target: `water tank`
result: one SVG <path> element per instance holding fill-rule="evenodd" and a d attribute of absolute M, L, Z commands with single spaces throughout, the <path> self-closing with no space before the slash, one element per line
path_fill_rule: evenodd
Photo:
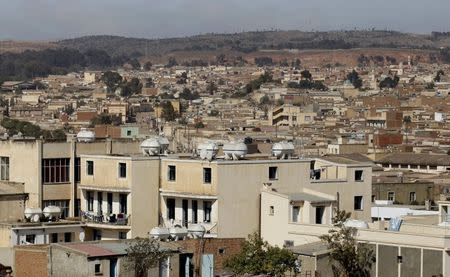
<path fill-rule="evenodd" d="M 287 142 L 283 141 L 282 142 L 274 143 L 272 147 L 272 155 L 280 159 L 285 159 L 290 157 L 294 154 L 294 150 L 295 150 L 294 146 L 291 142 Z"/>
<path fill-rule="evenodd" d="M 208 143 L 203 143 L 198 145 L 197 150 L 201 159 L 205 160 L 211 160 L 215 158 L 217 154 L 218 150 L 218 146 L 216 143 L 212 142 L 206 142 Z"/>
<path fill-rule="evenodd" d="M 26 219 L 32 222 L 39 222 L 39 220 L 42 214 L 42 210 L 39 208 L 26 208 L 24 211 L 24 215 Z"/>
<path fill-rule="evenodd" d="M 61 214 L 61 208 L 57 206 L 48 206 L 44 208 L 43 213 L 46 218 L 51 219 L 59 218 Z"/>
<path fill-rule="evenodd" d="M 93 142 L 95 139 L 95 135 L 93 131 L 88 130 L 85 128 L 81 128 L 81 129 L 77 134 L 77 141 L 80 142 Z"/>
<path fill-rule="evenodd" d="M 161 136 L 157 138 L 159 139 L 158 140 L 161 146 L 161 154 L 165 154 L 166 153 L 169 146 L 169 141 L 166 137 L 162 136 Z"/>
<path fill-rule="evenodd" d="M 178 225 L 169 229 L 170 235 L 175 241 L 180 240 L 182 240 L 187 236 L 188 232 L 187 228 Z"/>
<path fill-rule="evenodd" d="M 200 224 L 191 224 L 193 225 L 189 225 L 188 231 L 190 235 L 194 238 L 202 238 L 206 232 L 206 230 L 204 226 Z"/>
<path fill-rule="evenodd" d="M 244 158 L 247 153 L 248 149 L 246 144 L 242 142 L 232 142 L 224 144 L 223 149 L 224 154 L 226 159 L 230 159 L 237 160 Z"/>
<path fill-rule="evenodd" d="M 151 138 L 144 140 L 140 145 L 140 147 L 142 151 L 143 154 L 147 156 L 152 156 L 159 155 L 161 151 L 161 145 L 158 139 L 156 138 Z"/>
<path fill-rule="evenodd" d="M 369 226 L 367 222 L 359 220 L 355 220 L 349 219 L 343 224 L 347 227 L 350 227 L 360 229 L 369 229 Z"/>
<path fill-rule="evenodd" d="M 150 238 L 162 240 L 166 240 L 170 238 L 170 231 L 168 228 L 162 227 L 155 227 L 150 231 L 149 236 L 150 234 Z"/>

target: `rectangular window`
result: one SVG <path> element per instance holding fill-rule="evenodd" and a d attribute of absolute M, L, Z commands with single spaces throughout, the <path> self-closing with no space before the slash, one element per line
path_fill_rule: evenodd
<path fill-rule="evenodd" d="M 81 159 L 79 158 L 75 158 L 75 166 L 74 170 L 75 178 L 75 182 L 80 182 L 81 180 Z"/>
<path fill-rule="evenodd" d="M 175 181 L 176 179 L 176 167 L 173 165 L 169 165 L 168 168 L 168 180 L 171 181 Z"/>
<path fill-rule="evenodd" d="M 395 201 L 395 192 L 388 192 L 387 196 L 387 200 L 391 201 Z"/>
<path fill-rule="evenodd" d="M 96 240 L 101 240 L 102 236 L 101 230 L 95 229 L 93 231 L 93 238 L 94 242 Z"/>
<path fill-rule="evenodd" d="M 416 202 L 417 198 L 416 197 L 416 192 L 410 192 L 409 195 L 410 203 Z"/>
<path fill-rule="evenodd" d="M 94 272 L 97 276 L 98 275 L 102 274 L 101 264 L 99 263 L 97 263 L 93 266 L 95 266 Z"/>
<path fill-rule="evenodd" d="M 58 233 L 52 233 L 51 236 L 51 243 L 58 243 Z"/>
<path fill-rule="evenodd" d="M 111 193 L 107 193 L 107 212 L 108 214 L 112 214 L 112 210 L 113 198 L 113 194 Z"/>
<path fill-rule="evenodd" d="M 437 166 L 433 165 L 435 166 L 430 165 L 429 168 L 431 170 L 437 170 Z"/>
<path fill-rule="evenodd" d="M 72 234 L 73 233 L 67 232 L 65 233 L 64 234 L 64 242 L 71 242 L 72 240 Z"/>
<path fill-rule="evenodd" d="M 316 224 L 323 224 L 324 220 L 323 219 L 325 211 L 325 207 L 323 206 L 317 206 L 315 210 L 316 210 L 315 221 Z"/>
<path fill-rule="evenodd" d="M 122 178 L 126 178 L 126 163 L 119 163 L 119 177 Z"/>
<path fill-rule="evenodd" d="M 127 195 L 125 194 L 119 194 L 119 204 L 120 208 L 119 206 L 120 213 L 127 214 Z"/>
<path fill-rule="evenodd" d="M 25 241 L 29 244 L 35 244 L 36 236 L 35 234 L 28 234 L 27 236 L 26 234 Z"/>
<path fill-rule="evenodd" d="M 211 222 L 211 213 L 212 205 L 211 201 L 205 201 L 203 202 L 204 214 L 204 222 L 209 223 Z"/>
<path fill-rule="evenodd" d="M 171 198 L 168 198 L 167 201 L 167 217 L 170 221 L 170 219 L 175 219 L 175 199 Z"/>
<path fill-rule="evenodd" d="M 274 215 L 274 206 L 270 206 L 269 209 L 269 215 Z"/>
<path fill-rule="evenodd" d="M 206 184 L 210 184 L 211 182 L 212 177 L 211 174 L 211 168 L 203 168 L 203 182 Z"/>
<path fill-rule="evenodd" d="M 292 209 L 292 222 L 299 222 L 299 218 L 300 208 L 299 206 L 293 206 Z"/>
<path fill-rule="evenodd" d="M 355 170 L 355 181 L 363 181 L 363 170 Z"/>
<path fill-rule="evenodd" d="M 198 204 L 197 200 L 192 200 L 192 223 L 198 223 Z"/>
<path fill-rule="evenodd" d="M 119 232 L 119 239 L 126 239 L 127 237 L 127 233 L 125 232 Z"/>
<path fill-rule="evenodd" d="M 66 183 L 70 182 L 70 158 L 61 158 L 59 159 L 43 159 L 42 164 L 42 179 L 43 183 Z"/>
<path fill-rule="evenodd" d="M 188 201 L 187 199 L 183 199 L 182 202 L 182 226 L 187 227 L 188 227 Z"/>
<path fill-rule="evenodd" d="M 103 214 L 103 192 L 99 191 L 98 193 L 97 191 L 97 202 L 98 208 L 97 206 L 98 214 L 101 215 Z"/>
<path fill-rule="evenodd" d="M 269 179 L 272 180 L 277 180 L 278 178 L 278 167 L 269 167 Z"/>
<path fill-rule="evenodd" d="M 8 181 L 9 179 L 9 157 L 0 157 L 0 180 L 4 181 Z"/>
<path fill-rule="evenodd" d="M 354 196 L 354 210 L 363 210 L 363 196 Z"/>
<path fill-rule="evenodd" d="M 94 162 L 92 161 L 86 161 L 86 175 L 91 176 L 95 175 L 94 174 Z"/>
<path fill-rule="evenodd" d="M 93 211 L 94 199 L 93 192 L 91 191 L 87 191 L 87 207 L 88 211 L 92 212 Z"/>

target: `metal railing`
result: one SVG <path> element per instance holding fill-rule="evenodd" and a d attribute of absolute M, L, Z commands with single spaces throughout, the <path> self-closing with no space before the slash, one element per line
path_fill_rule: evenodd
<path fill-rule="evenodd" d="M 105 215 L 106 214 L 98 214 L 93 212 L 89 212 L 81 211 L 81 217 L 83 221 L 102 224 L 121 225 L 129 225 L 130 223 L 130 215 L 122 213 Z"/>

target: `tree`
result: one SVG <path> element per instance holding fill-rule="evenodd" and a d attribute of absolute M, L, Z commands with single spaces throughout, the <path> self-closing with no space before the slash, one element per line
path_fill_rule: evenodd
<path fill-rule="evenodd" d="M 119 73 L 110 71 L 107 71 L 102 75 L 101 79 L 105 84 L 107 87 L 109 92 L 114 92 L 121 84 L 123 80 L 122 76 Z"/>
<path fill-rule="evenodd" d="M 441 80 L 441 76 L 445 75 L 444 74 L 444 71 L 442 70 L 438 70 L 434 79 L 435 82 L 440 82 Z"/>
<path fill-rule="evenodd" d="M 298 268 L 299 266 L 297 258 L 289 249 L 282 249 L 276 246 L 272 246 L 262 239 L 258 233 L 254 233 L 249 235 L 248 239 L 243 243 L 241 252 L 231 257 L 225 261 L 225 266 L 237 274 L 251 274 L 256 275 L 263 274 L 267 274 L 271 276 L 278 277 L 285 276 L 284 274 L 289 271 L 298 272 Z"/>
<path fill-rule="evenodd" d="M 165 119 L 167 121 L 173 121 L 175 120 L 177 116 L 175 111 L 170 101 L 164 101 L 161 105 L 162 110 L 161 115 L 161 117 Z"/>
<path fill-rule="evenodd" d="M 347 75 L 347 80 L 357 89 L 361 88 L 363 83 L 362 84 L 362 79 L 360 78 L 358 73 L 354 70 L 348 74 Z"/>
<path fill-rule="evenodd" d="M 329 231 L 327 235 L 321 235 L 321 240 L 327 244 L 330 251 L 330 259 L 335 262 L 332 266 L 333 270 L 335 276 L 356 277 L 370 277 L 370 271 L 375 259 L 374 251 L 364 244 L 360 243 L 358 244 L 355 238 L 357 229 L 353 227 L 349 227 L 345 226 L 345 222 L 350 218 L 351 214 L 344 211 L 336 210 L 336 214 L 332 221 L 334 226 Z"/>
<path fill-rule="evenodd" d="M 174 57 L 169 57 L 168 64 L 167 62 L 166 67 L 170 68 L 178 65 L 178 63 Z"/>
<path fill-rule="evenodd" d="M 381 81 L 380 80 L 379 86 L 381 89 L 384 88 L 393 88 L 397 87 L 397 86 L 399 82 L 399 77 L 395 75 L 396 76 L 392 77 L 389 76 L 385 78 Z"/>
<path fill-rule="evenodd" d="M 142 277 L 146 276 L 149 269 L 157 266 L 161 262 L 165 261 L 172 254 L 167 250 L 162 250 L 160 244 L 155 240 L 151 240 L 147 238 L 138 238 L 133 242 L 131 242 L 126 250 L 126 254 L 127 252 L 125 267 L 129 270 L 134 270 L 137 277 Z"/>
<path fill-rule="evenodd" d="M 137 59 L 133 59 L 129 61 L 129 63 L 132 67 L 135 70 L 139 70 L 141 67 L 141 65 Z"/>
<path fill-rule="evenodd" d="M 101 113 L 91 120 L 90 124 L 91 126 L 100 125 L 114 125 L 116 126 L 121 124 L 121 119 L 119 116 L 107 114 L 108 113 Z"/>
<path fill-rule="evenodd" d="M 211 83 L 208 83 L 206 90 L 210 95 L 213 95 L 217 90 L 218 89 L 214 82 L 209 82 Z"/>
<path fill-rule="evenodd" d="M 300 67 L 301 63 L 300 59 L 296 58 L 298 59 L 296 59 L 293 61 L 292 61 L 291 65 L 294 69 L 298 70 Z"/>

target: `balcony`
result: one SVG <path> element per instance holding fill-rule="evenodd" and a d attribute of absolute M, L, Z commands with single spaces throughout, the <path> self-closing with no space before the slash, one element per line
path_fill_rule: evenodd
<path fill-rule="evenodd" d="M 81 215 L 82 221 L 83 221 L 89 224 L 90 223 L 105 225 L 110 226 L 118 226 L 116 227 L 125 226 L 130 226 L 131 224 L 131 215 L 122 213 L 105 215 L 107 214 L 99 214 L 92 212 L 81 211 Z"/>

